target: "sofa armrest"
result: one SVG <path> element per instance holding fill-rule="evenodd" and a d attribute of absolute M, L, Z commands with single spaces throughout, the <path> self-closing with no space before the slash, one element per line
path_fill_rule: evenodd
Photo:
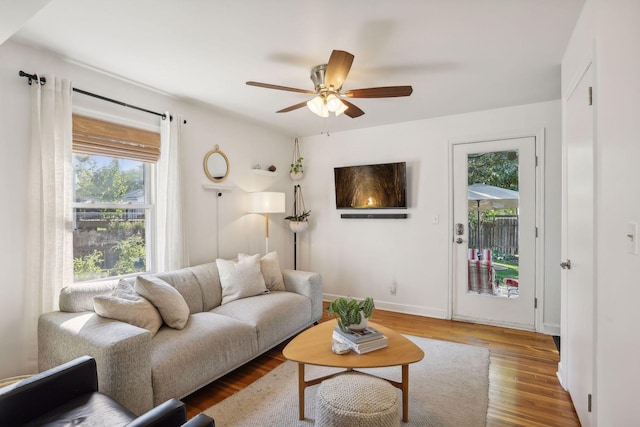
<path fill-rule="evenodd" d="M 97 391 L 98 385 L 95 360 L 87 356 L 84 356 L 30 377 L 13 386 L 6 386 L 0 393 L 0 426 L 21 425 L 61 406 L 79 396 Z"/>
<path fill-rule="evenodd" d="M 295 292 L 307 297 L 311 300 L 312 307 L 311 322 L 314 322 L 318 320 L 322 317 L 322 281 L 319 273 L 285 269 L 282 271 L 286 290 L 291 292 Z"/>
<path fill-rule="evenodd" d="M 83 355 L 89 355 L 95 359 L 97 366 L 98 383 L 99 391 L 111 397 L 138 416 L 153 407 L 153 395 L 151 379 L 151 333 L 144 329 L 119 321 L 103 318 L 92 312 L 69 313 L 63 312 L 52 312 L 40 315 L 38 327 L 38 337 L 39 369 L 44 370 L 56 366 Z"/>

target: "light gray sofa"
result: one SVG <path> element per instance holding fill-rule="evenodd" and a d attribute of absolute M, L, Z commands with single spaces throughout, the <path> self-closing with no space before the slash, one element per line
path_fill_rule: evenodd
<path fill-rule="evenodd" d="M 39 320 L 38 332 L 39 346 L 39 370 L 46 370 L 83 355 L 89 355 L 97 360 L 99 390 L 113 398 L 136 414 L 141 414 L 170 398 L 181 398 L 235 369 L 302 330 L 322 317 L 322 287 L 320 274 L 293 270 L 282 270 L 286 291 L 276 291 L 240 299 L 221 305 L 222 293 L 216 262 L 154 275 L 172 285 L 184 298 L 191 314 L 184 329 L 179 330 L 163 325 L 154 337 L 149 330 L 116 320 L 98 316 L 93 310 L 93 297 L 112 293 L 118 282 L 103 282 L 76 284 L 64 288 L 60 296 L 60 311 L 43 314 Z"/>

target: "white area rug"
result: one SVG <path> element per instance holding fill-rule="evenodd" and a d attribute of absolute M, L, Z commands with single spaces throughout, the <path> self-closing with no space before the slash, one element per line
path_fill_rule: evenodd
<path fill-rule="evenodd" d="M 485 348 L 407 336 L 425 351 L 425 359 L 409 366 L 409 422 L 400 424 L 404 426 L 442 426 L 468 427 L 485 426 L 488 403 L 488 391 L 489 351 Z M 317 386 L 307 387 L 305 397 L 305 420 L 298 420 L 297 363 L 287 361 L 243 390 L 208 409 L 204 412 L 215 419 L 216 426 L 225 427 L 266 426 L 282 427 L 297 426 L 313 426 L 315 397 Z M 368 369 L 362 371 L 397 381 L 401 380 L 401 367 Z M 339 370 L 322 367 L 306 365 L 306 380 Z"/>

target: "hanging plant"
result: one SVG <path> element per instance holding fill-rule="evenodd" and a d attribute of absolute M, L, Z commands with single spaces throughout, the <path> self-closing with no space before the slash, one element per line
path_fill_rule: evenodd
<path fill-rule="evenodd" d="M 291 179 L 295 181 L 303 178 L 303 172 L 304 174 L 302 162 L 304 159 L 300 153 L 299 143 L 298 138 L 295 138 L 294 143 L 294 148 L 292 162 L 290 165 L 290 175 Z"/>
<path fill-rule="evenodd" d="M 296 214 L 288 216 L 283 219 L 287 220 L 297 222 L 307 221 L 307 219 L 310 214 L 310 209 L 299 214 Z"/>
<path fill-rule="evenodd" d="M 291 229 L 294 233 L 304 232 L 308 227 L 308 218 L 310 215 L 310 210 L 306 210 L 301 190 L 300 185 L 294 185 L 294 201 L 291 215 L 285 217 L 284 219 L 288 221 Z"/>

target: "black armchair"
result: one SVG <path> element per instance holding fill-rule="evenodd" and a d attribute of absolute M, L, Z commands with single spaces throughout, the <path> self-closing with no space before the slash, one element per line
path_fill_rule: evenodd
<path fill-rule="evenodd" d="M 177 399 L 171 399 L 138 417 L 108 396 L 99 392 L 95 359 L 88 356 L 84 356 L 28 378 L 13 386 L 8 386 L 0 389 L 0 427 L 56 425 L 108 426 L 155 427 L 194 427 L 215 426 L 214 421 L 205 415 L 201 414 L 186 423 L 186 406 Z"/>

